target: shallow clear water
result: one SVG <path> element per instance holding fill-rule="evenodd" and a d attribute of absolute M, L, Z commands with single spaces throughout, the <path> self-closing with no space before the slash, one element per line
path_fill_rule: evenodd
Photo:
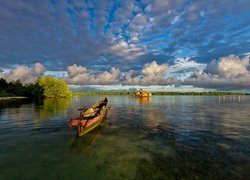
<path fill-rule="evenodd" d="M 100 100 L 101 96 L 81 96 L 70 100 L 64 99 L 48 99 L 38 102 L 31 102 L 27 100 L 16 100 L 0 101 L 0 179 L 106 179 L 247 179 L 250 175 L 250 97 L 240 98 L 220 98 L 213 96 L 154 96 L 150 99 L 137 99 L 124 96 L 112 96 L 108 97 L 111 108 L 101 126 L 81 138 L 75 138 L 76 129 L 67 127 L 68 119 L 76 117 L 79 113 L 77 109 Z"/>

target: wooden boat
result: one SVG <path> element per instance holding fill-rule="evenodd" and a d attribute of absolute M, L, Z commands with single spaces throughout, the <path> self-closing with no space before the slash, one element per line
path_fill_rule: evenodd
<path fill-rule="evenodd" d="M 77 126 L 77 136 L 82 136 L 90 131 L 96 127 L 101 123 L 105 116 L 107 112 L 108 107 L 107 106 L 108 100 L 105 96 L 105 98 L 96 103 L 92 106 L 88 108 L 83 108 L 81 112 L 80 111 L 80 115 L 78 118 L 70 120 L 70 126 Z"/>

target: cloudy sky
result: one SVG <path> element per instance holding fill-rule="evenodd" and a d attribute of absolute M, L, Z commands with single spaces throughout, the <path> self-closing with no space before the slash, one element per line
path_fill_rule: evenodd
<path fill-rule="evenodd" d="M 250 64 L 249 60 L 250 50 L 250 0 L 209 0 L 205 1 L 201 0 L 101 0 L 0 0 L 0 78 L 4 78 L 8 81 L 19 79 L 25 83 L 34 82 L 40 75 L 54 75 L 64 79 L 73 86 L 100 85 L 149 86 L 158 87 L 191 87 L 200 89 L 231 90 L 250 90 Z"/>

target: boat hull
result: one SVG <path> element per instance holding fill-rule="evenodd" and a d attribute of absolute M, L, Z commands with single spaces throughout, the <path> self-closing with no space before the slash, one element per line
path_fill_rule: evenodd
<path fill-rule="evenodd" d="M 107 106 L 103 107 L 100 113 L 101 114 L 96 117 L 92 119 L 88 120 L 82 120 L 78 121 L 77 126 L 77 136 L 82 136 L 95 128 L 100 125 L 100 124 L 105 117 L 107 112 L 107 107 L 105 107 Z"/>

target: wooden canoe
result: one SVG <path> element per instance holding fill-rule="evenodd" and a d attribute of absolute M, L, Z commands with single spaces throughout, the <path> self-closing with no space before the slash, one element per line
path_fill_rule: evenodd
<path fill-rule="evenodd" d="M 99 115 L 92 119 L 86 121 L 88 122 L 85 122 L 85 120 L 80 121 L 77 126 L 77 134 L 78 136 L 82 136 L 90 131 L 100 125 L 100 124 L 104 118 L 107 112 L 107 107 L 103 107 L 103 108 L 100 113 Z"/>
<path fill-rule="evenodd" d="M 73 126 L 77 126 L 77 136 L 82 136 L 98 126 L 99 126 L 103 119 L 104 119 L 107 112 L 108 107 L 107 106 L 107 102 L 108 102 L 107 98 L 105 98 L 100 101 L 96 103 L 92 106 L 89 108 L 86 108 L 81 112 L 79 117 L 70 121 L 70 125 Z M 93 109 L 93 113 L 94 114 L 90 115 L 89 110 L 91 108 Z"/>

